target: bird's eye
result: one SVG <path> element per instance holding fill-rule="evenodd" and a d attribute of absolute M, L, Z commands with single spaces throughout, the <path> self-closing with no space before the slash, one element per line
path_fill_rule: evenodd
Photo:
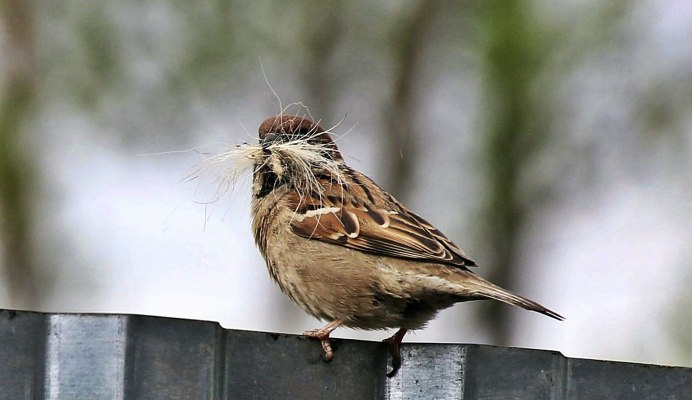
<path fill-rule="evenodd" d="M 261 143 L 262 147 L 266 149 L 268 147 L 277 139 L 279 135 L 278 134 L 273 132 L 269 132 L 263 138 Z"/>

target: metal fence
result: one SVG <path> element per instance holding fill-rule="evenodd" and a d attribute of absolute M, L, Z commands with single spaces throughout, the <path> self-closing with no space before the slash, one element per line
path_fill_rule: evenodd
<path fill-rule="evenodd" d="M 403 364 L 397 376 L 391 379 L 384 377 L 388 367 L 387 349 L 381 343 L 335 339 L 336 359 L 328 365 L 320 360 L 321 348 L 317 342 L 293 335 L 227 330 L 211 322 L 131 315 L 77 314 L 49 314 L 0 310 L 0 399 L 350 399 L 692 399 L 692 369 L 567 358 L 556 352 L 466 344 L 404 344 L 402 348 Z"/>

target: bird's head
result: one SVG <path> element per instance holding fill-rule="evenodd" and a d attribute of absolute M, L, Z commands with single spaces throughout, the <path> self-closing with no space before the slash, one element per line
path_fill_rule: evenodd
<path fill-rule="evenodd" d="M 322 128 L 309 118 L 287 114 L 280 114 L 267 119 L 258 127 L 259 143 L 262 149 L 262 155 L 255 158 L 255 166 L 253 176 L 253 194 L 259 198 L 267 195 L 280 186 L 287 185 L 301 192 L 319 192 L 319 179 L 323 176 L 330 176 L 339 182 L 341 167 L 344 161 L 328 131 Z"/>

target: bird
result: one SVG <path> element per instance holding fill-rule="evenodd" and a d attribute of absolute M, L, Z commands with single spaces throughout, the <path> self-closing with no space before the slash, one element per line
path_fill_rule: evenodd
<path fill-rule="evenodd" d="M 440 311 L 460 302 L 489 299 L 517 306 L 562 321 L 564 317 L 538 303 L 497 286 L 471 271 L 477 264 L 437 228 L 410 210 L 368 177 L 347 165 L 330 133 L 309 117 L 282 113 L 264 120 L 259 127 L 257 150 L 253 152 L 251 216 L 254 239 L 265 261 L 270 275 L 284 294 L 310 315 L 328 323 L 321 328 L 305 331 L 303 335 L 320 341 L 325 362 L 335 358 L 329 335 L 338 327 L 371 330 L 398 329 L 394 335 L 386 339 L 392 359 L 392 370 L 387 376 L 394 376 L 401 366 L 400 345 L 407 332 L 423 328 Z"/>

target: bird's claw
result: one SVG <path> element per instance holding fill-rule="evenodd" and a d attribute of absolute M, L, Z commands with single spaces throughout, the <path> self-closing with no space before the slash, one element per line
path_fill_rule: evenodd
<path fill-rule="evenodd" d="M 387 343 L 389 352 L 392 358 L 392 370 L 385 375 L 389 378 L 391 378 L 396 375 L 401 366 L 402 362 L 400 350 L 400 342 L 397 342 L 391 338 L 383 339 L 383 343 Z"/>
<path fill-rule="evenodd" d="M 331 345 L 329 335 L 334 329 L 340 325 L 340 321 L 336 320 L 329 324 L 325 327 L 320 329 L 316 329 L 310 330 L 303 332 L 303 336 L 320 340 L 322 348 L 324 352 L 322 358 L 325 362 L 329 362 L 333 360 L 334 356 L 334 352 Z"/>
<path fill-rule="evenodd" d="M 390 379 L 396 375 L 402 364 L 401 351 L 401 343 L 405 334 L 406 334 L 407 330 L 402 328 L 398 331 L 391 337 L 383 340 L 382 342 L 388 344 L 388 348 L 391 356 L 392 356 L 392 371 L 391 371 L 385 375 Z"/>

